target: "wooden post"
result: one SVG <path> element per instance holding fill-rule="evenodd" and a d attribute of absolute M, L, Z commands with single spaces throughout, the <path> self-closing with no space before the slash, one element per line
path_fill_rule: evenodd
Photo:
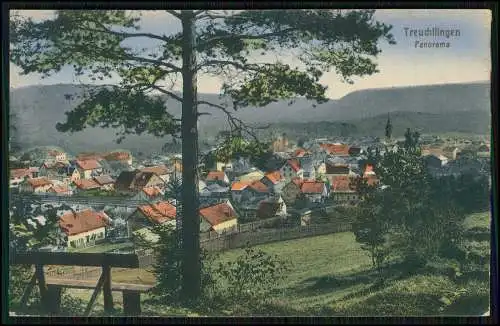
<path fill-rule="evenodd" d="M 140 293 L 136 291 L 123 291 L 123 303 L 124 315 L 127 316 L 138 316 L 141 314 L 140 299 Z"/>
<path fill-rule="evenodd" d="M 47 311 L 51 309 L 48 303 L 50 301 L 48 297 L 47 296 L 47 288 L 43 269 L 43 265 L 36 265 L 35 268 L 35 274 L 38 281 L 39 290 L 40 292 L 41 302 L 44 307 Z"/>
<path fill-rule="evenodd" d="M 62 287 L 58 286 L 51 285 L 47 287 L 47 306 L 49 314 L 58 314 L 60 313 L 61 301 Z"/>
<path fill-rule="evenodd" d="M 103 288 L 104 302 L 104 311 L 107 312 L 112 312 L 113 310 L 113 303 L 111 287 L 111 269 L 109 265 L 104 265 L 102 269 L 102 271 L 104 278 Z"/>
<path fill-rule="evenodd" d="M 96 300 L 96 299 L 102 288 L 104 283 L 105 273 L 102 273 L 98 281 L 95 289 L 89 302 L 87 306 L 84 314 L 85 316 L 89 316 Z"/>

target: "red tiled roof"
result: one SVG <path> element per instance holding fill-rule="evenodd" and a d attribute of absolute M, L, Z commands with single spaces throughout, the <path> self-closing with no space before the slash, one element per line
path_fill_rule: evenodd
<path fill-rule="evenodd" d="M 43 186 L 51 185 L 52 183 L 48 178 L 44 177 L 40 177 L 38 178 L 33 178 L 27 179 L 27 181 L 33 188 L 37 188 Z"/>
<path fill-rule="evenodd" d="M 227 221 L 231 220 L 236 218 L 236 214 L 232 207 L 225 203 L 221 203 L 206 208 L 200 209 L 200 214 L 210 225 L 215 226 Z"/>
<path fill-rule="evenodd" d="M 147 196 L 153 198 L 158 196 L 161 195 L 161 190 L 157 187 L 153 186 L 151 187 L 144 187 L 142 190 Z"/>
<path fill-rule="evenodd" d="M 278 171 L 273 171 L 265 174 L 265 177 L 270 180 L 273 184 L 276 184 L 283 179 L 283 178 L 280 172 Z"/>
<path fill-rule="evenodd" d="M 300 170 L 301 166 L 300 168 L 300 162 L 298 160 L 294 159 L 289 159 L 291 160 L 287 160 L 287 164 L 296 172 Z"/>
<path fill-rule="evenodd" d="M 10 178 L 13 179 L 24 178 L 22 177 L 28 176 L 31 174 L 30 170 L 26 168 L 22 168 L 20 169 L 11 169 L 10 172 Z"/>
<path fill-rule="evenodd" d="M 255 181 L 250 184 L 249 187 L 254 190 L 258 192 L 265 193 L 269 192 L 269 191 L 268 187 L 259 180 L 260 181 Z"/>
<path fill-rule="evenodd" d="M 301 190 L 302 193 L 322 193 L 324 190 L 325 184 L 322 182 L 308 181 L 306 181 L 302 183 Z"/>
<path fill-rule="evenodd" d="M 207 176 L 206 179 L 208 181 L 223 181 L 225 177 L 225 173 L 222 171 L 210 171 Z"/>
<path fill-rule="evenodd" d="M 301 187 L 302 183 L 303 185 L 304 180 L 298 177 L 294 177 L 296 178 L 292 178 L 291 181 L 292 182 L 296 185 L 300 187 Z"/>
<path fill-rule="evenodd" d="M 164 165 L 157 165 L 159 166 L 146 167 L 142 169 L 141 168 L 141 172 L 151 172 L 159 176 L 165 175 L 169 173 L 169 169 Z"/>
<path fill-rule="evenodd" d="M 97 161 L 102 159 L 103 155 L 102 154 L 93 152 L 94 153 L 82 153 L 78 154 L 76 158 L 79 160 L 97 160 Z"/>
<path fill-rule="evenodd" d="M 331 188 L 333 192 L 354 192 L 355 190 L 355 182 L 354 178 L 347 176 L 334 176 L 330 178 L 331 184 Z"/>
<path fill-rule="evenodd" d="M 303 157 L 308 154 L 309 154 L 309 152 L 302 148 L 299 148 L 295 150 L 293 154 L 294 157 Z"/>
<path fill-rule="evenodd" d="M 249 186 L 249 183 L 238 181 L 234 182 L 233 181 L 231 188 L 232 191 L 239 191 L 243 190 Z"/>
<path fill-rule="evenodd" d="M 163 201 L 156 204 L 146 205 L 138 207 L 138 210 L 144 214 L 152 222 L 159 224 L 172 220 L 176 218 L 176 207 L 171 204 L 167 201 Z"/>
<path fill-rule="evenodd" d="M 113 152 L 111 153 L 107 153 L 103 155 L 103 158 L 108 161 L 126 161 L 130 159 L 130 154 L 126 152 Z"/>
<path fill-rule="evenodd" d="M 349 145 L 343 144 L 320 144 L 320 147 L 326 150 L 329 154 L 336 155 L 349 155 Z"/>
<path fill-rule="evenodd" d="M 90 209 L 89 209 L 75 213 L 68 213 L 62 216 L 59 221 L 59 225 L 64 232 L 68 235 L 73 235 L 94 230 L 99 228 L 104 227 L 109 224 L 109 217 L 103 212 L 97 212 Z"/>
<path fill-rule="evenodd" d="M 84 160 L 77 160 L 76 163 L 81 169 L 86 170 L 90 170 L 97 169 L 101 167 L 97 160 L 93 159 Z"/>
<path fill-rule="evenodd" d="M 49 190 L 50 192 L 51 188 L 55 193 L 69 193 L 70 191 L 69 187 L 67 185 L 63 185 L 59 184 L 61 185 L 52 185 L 52 186 Z"/>
<path fill-rule="evenodd" d="M 80 180 L 75 180 L 74 183 L 75 184 L 77 188 L 84 190 L 88 190 L 100 188 L 100 185 L 92 179 L 78 179 Z"/>

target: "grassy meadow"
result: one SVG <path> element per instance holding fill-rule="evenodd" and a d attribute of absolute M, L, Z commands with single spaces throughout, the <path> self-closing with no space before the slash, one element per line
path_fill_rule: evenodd
<path fill-rule="evenodd" d="M 367 253 L 361 249 L 351 232 L 334 234 L 266 244 L 256 247 L 290 262 L 292 267 L 287 277 L 270 296 L 270 302 L 265 311 L 246 311 L 251 315 L 372 316 L 425 316 L 448 315 L 457 316 L 480 315 L 486 312 L 489 306 L 489 280 L 484 273 L 463 278 L 458 281 L 442 273 L 406 271 L 398 272 L 390 266 L 385 270 L 386 280 L 383 284 L 376 282 L 376 276 L 371 267 L 371 260 Z M 154 275 L 143 269 L 113 269 L 112 274 L 113 282 L 154 284 Z M 143 302 L 143 315 L 165 316 L 208 315 L 208 313 L 196 313 L 183 309 L 154 305 Z M 91 290 L 67 290 L 68 297 L 64 298 L 63 306 L 80 306 L 82 312 L 91 295 Z M 489 212 L 470 215 L 465 222 L 468 230 L 480 229 L 489 233 Z M 489 257 L 489 238 L 477 239 L 477 233 L 473 233 L 467 240 L 467 245 L 477 249 L 477 254 L 485 258 Z M 243 253 L 243 249 L 235 249 L 221 253 L 217 259 L 221 261 L 233 260 Z M 96 315 L 103 315 L 103 303 L 101 295 L 94 310 Z M 118 315 L 121 310 L 121 293 L 113 293 Z M 236 315 L 233 311 L 217 312 L 217 314 Z M 73 314 L 79 313 L 73 310 Z"/>

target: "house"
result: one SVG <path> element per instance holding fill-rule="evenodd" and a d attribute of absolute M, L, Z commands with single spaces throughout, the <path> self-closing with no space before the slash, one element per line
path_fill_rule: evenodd
<path fill-rule="evenodd" d="M 243 197 L 244 191 L 244 190 L 248 188 L 250 184 L 250 182 L 244 182 L 236 181 L 232 183 L 231 188 L 231 198 L 236 202 L 241 202 Z"/>
<path fill-rule="evenodd" d="M 333 156 L 349 156 L 349 145 L 337 143 L 332 143 L 334 144 L 328 143 L 322 143 L 324 144 L 320 144 L 320 147 L 324 149 L 328 155 Z"/>
<path fill-rule="evenodd" d="M 285 180 L 280 171 L 270 171 L 272 172 L 267 172 L 264 176 L 260 181 L 265 185 L 267 186 L 270 192 L 276 194 L 280 194 L 285 184 Z"/>
<path fill-rule="evenodd" d="M 108 162 L 116 162 L 124 164 L 130 166 L 133 164 L 133 159 L 132 155 L 128 152 L 111 152 L 103 155 L 102 154 L 102 158 Z"/>
<path fill-rule="evenodd" d="M 264 176 L 264 173 L 261 171 L 255 168 L 251 168 L 251 169 L 247 171 L 243 174 L 236 178 L 237 181 L 246 182 L 250 182 L 257 181 L 261 180 Z"/>
<path fill-rule="evenodd" d="M 285 133 L 275 139 L 273 142 L 271 146 L 271 150 L 274 152 L 284 152 L 288 149 L 289 143 L 288 139 Z"/>
<path fill-rule="evenodd" d="M 200 209 L 200 216 L 201 220 L 200 227 L 200 232 L 215 231 L 219 234 L 229 232 L 233 232 L 237 230 L 237 215 L 233 207 L 229 201 L 228 201 Z"/>
<path fill-rule="evenodd" d="M 332 177 L 330 181 L 331 183 L 331 187 L 330 196 L 333 200 L 336 205 L 352 205 L 356 204 L 359 199 L 358 195 L 355 188 L 355 180 L 353 177 L 344 175 L 338 175 Z"/>
<path fill-rule="evenodd" d="M 164 165 L 158 165 L 156 166 L 146 167 L 140 170 L 142 172 L 151 172 L 155 174 L 159 177 L 166 183 L 170 182 L 170 178 L 172 173 L 168 167 Z"/>
<path fill-rule="evenodd" d="M 101 189 L 101 186 L 93 179 L 78 179 L 80 180 L 76 180 L 72 183 L 76 186 L 75 192 L 82 192 L 92 190 L 96 190 Z"/>
<path fill-rule="evenodd" d="M 44 162 L 39 169 L 39 175 L 42 176 L 46 177 L 50 180 L 56 180 L 63 181 L 63 179 L 68 178 L 68 174 L 67 171 L 70 165 L 62 162 L 58 162 L 44 161 Z"/>
<path fill-rule="evenodd" d="M 45 193 L 49 190 L 52 185 L 52 183 L 48 178 L 44 177 L 40 177 L 36 178 L 28 178 L 23 181 L 19 184 L 19 192 L 40 193 Z"/>
<path fill-rule="evenodd" d="M 62 215 L 59 220 L 59 225 L 61 229 L 66 235 L 67 239 L 68 248 L 78 249 L 95 245 L 96 243 L 105 239 L 106 233 L 106 227 L 111 223 L 108 215 L 103 212 L 97 212 L 91 209 L 88 209 L 73 213 L 72 212 Z"/>
<path fill-rule="evenodd" d="M 205 179 L 206 184 L 208 185 L 213 184 L 217 184 L 226 186 L 230 184 L 230 181 L 227 175 L 222 171 L 210 171 L 207 175 Z"/>
<path fill-rule="evenodd" d="M 451 159 L 452 160 L 456 160 L 460 152 L 460 149 L 457 147 L 452 146 L 448 146 L 443 148 L 443 155 Z"/>
<path fill-rule="evenodd" d="M 73 194 L 73 190 L 69 185 L 65 184 L 53 184 L 47 191 L 47 193 L 52 194 L 58 196 L 70 196 Z"/>
<path fill-rule="evenodd" d="M 125 194 L 129 194 L 141 191 L 143 188 L 156 186 L 160 188 L 164 188 L 165 182 L 158 176 L 152 172 L 142 172 L 139 170 L 132 171 L 123 171 L 118 177 L 115 182 L 114 189 L 118 192 Z"/>
<path fill-rule="evenodd" d="M 76 168 L 80 174 L 81 178 L 86 179 L 91 179 L 92 177 L 100 175 L 102 172 L 102 168 L 98 161 L 94 159 L 88 159 L 86 160 L 77 160 L 73 163 L 75 163 Z"/>
<path fill-rule="evenodd" d="M 79 160 L 94 160 L 99 161 L 103 160 L 103 154 L 94 152 L 84 152 L 76 155 L 76 159 Z"/>
<path fill-rule="evenodd" d="M 306 179 L 314 180 L 316 177 L 316 170 L 313 163 L 312 159 L 307 159 L 302 161 L 301 162 L 301 166 L 303 170 L 303 178 Z"/>
<path fill-rule="evenodd" d="M 294 158 L 298 158 L 298 159 L 309 156 L 311 153 L 305 149 L 303 148 L 298 148 L 292 153 L 292 157 Z"/>
<path fill-rule="evenodd" d="M 349 175 L 352 173 L 348 164 L 333 164 L 327 163 L 326 166 L 326 175 L 329 176 L 345 175 Z"/>
<path fill-rule="evenodd" d="M 295 159 L 290 159 L 285 162 L 285 164 L 280 168 L 280 172 L 286 180 L 289 180 L 296 177 L 301 178 L 303 178 L 303 170 L 300 165 L 299 161 Z"/>
<path fill-rule="evenodd" d="M 164 196 L 164 193 L 162 189 L 158 187 L 154 186 L 150 187 L 147 187 L 143 188 L 135 195 L 131 198 L 131 200 L 138 201 L 151 201 L 149 202 L 155 201 L 162 200 Z"/>
<path fill-rule="evenodd" d="M 114 185 L 115 181 L 111 176 L 107 175 L 102 175 L 100 176 L 94 177 L 93 179 L 100 187 L 103 190 L 109 191 L 114 189 Z"/>
<path fill-rule="evenodd" d="M 56 150 L 50 150 L 48 153 L 49 159 L 50 159 L 56 162 L 66 162 L 67 160 L 67 156 L 64 152 Z"/>
<path fill-rule="evenodd" d="M 9 180 L 9 184 L 11 188 L 14 187 L 18 187 L 20 183 L 26 179 L 27 178 L 37 178 L 39 173 L 38 174 L 39 169 L 35 167 L 31 168 L 11 169 L 10 171 Z"/>
<path fill-rule="evenodd" d="M 267 186 L 259 180 L 250 183 L 248 187 L 243 190 L 242 199 L 243 200 L 252 200 L 258 198 L 263 198 L 261 199 L 267 198 L 270 194 L 270 192 Z"/>
<path fill-rule="evenodd" d="M 325 175 L 326 173 L 326 163 L 324 162 L 319 162 L 321 163 L 317 164 L 315 174 L 317 176 Z"/>
<path fill-rule="evenodd" d="M 176 207 L 167 201 L 162 201 L 157 203 L 146 205 L 144 205 L 137 207 L 136 211 L 128 217 L 127 222 L 128 233 L 130 237 L 135 231 L 145 228 L 149 228 L 154 225 L 167 223 L 169 225 L 175 227 L 176 223 Z"/>
<path fill-rule="evenodd" d="M 324 204 L 329 195 L 329 191 L 326 184 L 324 182 L 310 181 L 304 181 L 300 188 L 301 193 L 303 194 L 309 205 L 320 205 Z"/>
<path fill-rule="evenodd" d="M 63 182 L 69 184 L 74 181 L 80 179 L 81 177 L 80 173 L 76 167 L 68 163 L 61 162 L 57 162 L 51 163 L 46 161 L 42 165 L 39 170 L 40 172 L 40 176 L 44 176 L 51 180 L 55 180 Z"/>
<path fill-rule="evenodd" d="M 214 198 L 229 198 L 230 196 L 230 188 L 226 186 L 223 186 L 217 183 L 213 183 L 211 184 L 210 184 L 204 189 L 205 193 L 210 193 L 209 197 L 210 196 Z"/>
<path fill-rule="evenodd" d="M 232 162 L 225 162 L 217 161 L 215 164 L 215 170 L 218 171 L 223 171 L 228 170 L 232 171 L 233 169 L 233 167 Z"/>

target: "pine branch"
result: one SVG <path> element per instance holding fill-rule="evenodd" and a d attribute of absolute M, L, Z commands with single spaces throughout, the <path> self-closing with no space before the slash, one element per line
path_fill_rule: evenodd
<path fill-rule="evenodd" d="M 277 36 L 282 36 L 292 31 L 297 30 L 294 28 L 287 28 L 282 30 L 273 32 L 266 33 L 258 35 L 233 34 L 215 36 L 204 40 L 200 40 L 198 43 L 197 48 L 204 48 L 211 44 L 216 42 L 229 40 L 233 41 L 242 40 L 247 40 L 264 39 L 271 38 Z M 213 19 L 218 18 L 227 18 L 227 16 L 222 16 L 208 15 L 206 16 Z"/>

